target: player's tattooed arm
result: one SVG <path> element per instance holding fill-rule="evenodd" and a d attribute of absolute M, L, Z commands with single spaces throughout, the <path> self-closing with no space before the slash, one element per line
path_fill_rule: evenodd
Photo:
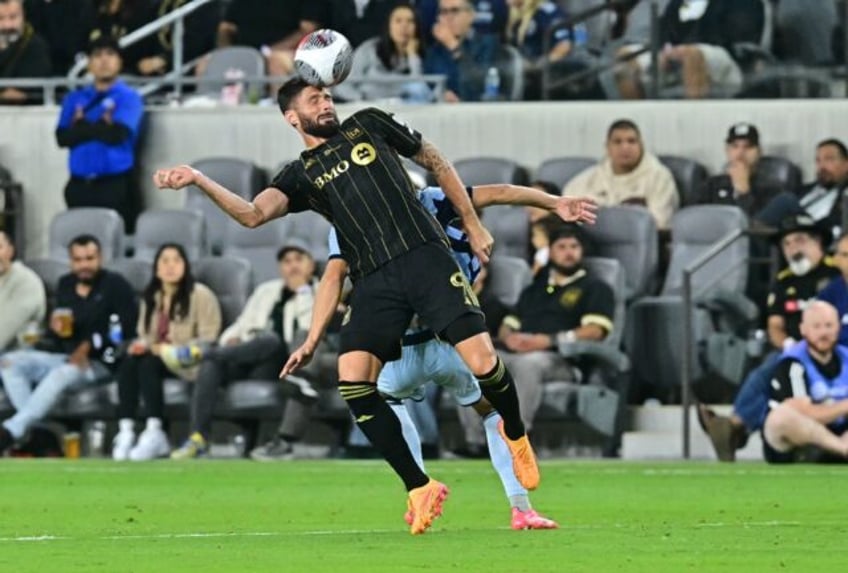
<path fill-rule="evenodd" d="M 462 221 L 470 242 L 473 253 L 484 263 L 488 261 L 494 245 L 494 241 L 491 235 L 485 228 L 480 221 L 462 182 L 454 167 L 434 145 L 424 139 L 420 150 L 412 158 L 415 162 L 433 173 L 439 186 L 445 194 L 453 206 L 455 211 Z"/>

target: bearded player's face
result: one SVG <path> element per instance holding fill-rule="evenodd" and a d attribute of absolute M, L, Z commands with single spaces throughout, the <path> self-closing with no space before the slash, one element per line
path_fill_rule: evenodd
<path fill-rule="evenodd" d="M 329 90 L 313 87 L 308 87 L 299 94 L 292 110 L 296 118 L 296 122 L 302 131 L 312 136 L 322 138 L 330 138 L 338 132 L 340 123 L 336 113 L 333 100 Z"/>

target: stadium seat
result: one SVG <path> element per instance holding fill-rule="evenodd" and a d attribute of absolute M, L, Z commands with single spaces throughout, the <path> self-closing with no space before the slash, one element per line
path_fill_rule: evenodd
<path fill-rule="evenodd" d="M 200 260 L 195 267 L 194 273 L 198 281 L 209 287 L 215 294 L 218 299 L 221 309 L 224 327 L 230 325 L 238 316 L 244 307 L 253 287 L 252 269 L 249 261 L 238 257 L 227 256 L 225 257 L 208 257 Z"/>
<path fill-rule="evenodd" d="M 529 252 L 530 234 L 530 226 L 528 214 L 524 207 L 509 205 L 494 205 L 483 210 L 482 221 L 486 227 L 495 239 L 495 251 L 498 255 L 502 255 L 524 259 Z"/>
<path fill-rule="evenodd" d="M 74 237 L 84 234 L 94 235 L 100 242 L 103 262 L 107 263 L 112 260 L 123 256 L 123 246 L 125 230 L 124 221 L 116 211 L 104 208 L 76 208 L 61 212 L 54 217 L 49 225 L 48 238 L 49 258 L 64 261 L 68 260 L 68 245 Z"/>
<path fill-rule="evenodd" d="M 48 306 L 48 310 L 55 307 L 56 294 L 60 278 L 71 271 L 67 260 L 58 260 L 47 258 L 45 259 L 38 259 L 28 260 L 25 264 L 39 276 L 44 284 Z"/>
<path fill-rule="evenodd" d="M 152 279 L 153 270 L 152 263 L 146 259 L 128 258 L 122 258 L 112 261 L 106 268 L 121 275 L 128 281 L 136 295 L 141 295 Z"/>
<path fill-rule="evenodd" d="M 249 261 L 252 265 L 254 281 L 258 284 L 273 279 L 279 278 L 277 266 L 276 255 L 280 248 L 285 245 L 286 240 L 290 237 L 294 219 L 300 215 L 294 215 L 282 219 L 271 221 L 255 229 L 250 229 L 238 227 L 234 229 L 223 252 L 224 256 L 233 256 L 242 258 Z"/>
<path fill-rule="evenodd" d="M 257 77 L 265 75 L 265 60 L 261 53 L 255 48 L 246 46 L 233 46 L 214 49 L 209 55 L 208 61 L 201 78 L 206 79 L 221 79 L 221 83 L 205 83 L 198 85 L 197 94 L 219 97 L 222 89 L 227 83 L 226 79 L 231 70 L 237 70 L 243 73 L 244 77 Z M 249 101 L 258 101 L 265 88 L 263 82 L 248 82 L 244 93 L 242 97 L 245 103 Z"/>
<path fill-rule="evenodd" d="M 134 257 L 143 260 L 152 261 L 161 245 L 167 243 L 175 243 L 181 245 L 185 250 L 190 261 L 194 262 L 207 254 L 206 223 L 203 216 L 200 212 L 190 210 L 168 209 L 144 211 L 139 217 L 136 228 Z"/>
<path fill-rule="evenodd" d="M 656 285 L 659 260 L 659 251 L 658 234 L 655 222 L 651 214 L 643 208 L 627 206 L 613 206 L 599 209 L 596 225 L 583 227 L 594 248 L 593 255 L 617 259 L 621 263 L 625 271 L 626 291 L 626 299 L 630 301 L 652 293 Z"/>
<path fill-rule="evenodd" d="M 320 265 L 327 261 L 329 255 L 328 238 L 331 227 L 330 223 L 322 216 L 317 213 L 310 211 L 293 214 L 289 216 L 290 225 L 289 238 L 296 238 L 308 246 L 313 257 Z"/>
<path fill-rule="evenodd" d="M 522 292 L 532 281 L 532 273 L 530 267 L 524 259 L 516 257 L 497 254 L 490 259 L 488 285 L 492 292 L 501 302 L 510 307 L 516 304 Z"/>
<path fill-rule="evenodd" d="M 524 83 L 525 79 L 524 72 L 524 59 L 520 52 L 513 46 L 506 44 L 502 44 L 499 48 L 499 53 L 496 54 L 495 61 L 500 74 L 501 88 L 501 94 L 510 101 L 521 101 L 524 97 Z M 484 74 L 488 70 L 480 69 Z"/>
<path fill-rule="evenodd" d="M 578 174 L 588 168 L 597 164 L 597 160 L 587 157 L 560 157 L 546 160 L 538 168 L 535 175 L 536 180 L 548 181 L 555 184 L 558 188 L 563 189 L 566 184 Z"/>
<path fill-rule="evenodd" d="M 694 160 L 683 157 L 671 155 L 660 155 L 659 159 L 671 172 L 674 178 L 679 194 L 681 207 L 694 203 L 696 195 L 702 187 L 708 178 L 709 174 L 705 166 Z"/>
<path fill-rule="evenodd" d="M 268 185 L 267 173 L 253 163 L 235 158 L 207 158 L 195 162 L 191 165 L 243 198 L 250 200 Z M 239 226 L 204 194 L 198 187 L 190 186 L 186 193 L 185 208 L 200 211 L 205 217 L 209 243 L 212 253 L 217 254 L 222 252 L 232 230 Z"/>
<path fill-rule="evenodd" d="M 636 380 L 670 392 L 679 387 L 684 351 L 684 338 L 682 330 L 684 312 L 682 296 L 683 270 L 715 244 L 733 232 L 747 228 L 747 218 L 739 208 L 728 206 L 705 205 L 684 208 L 672 218 L 671 260 L 661 296 L 641 298 L 631 308 L 625 335 L 628 352 L 633 361 L 633 373 Z M 698 347 L 708 339 L 715 328 L 710 312 L 712 306 L 733 315 L 756 316 L 756 307 L 743 296 L 747 276 L 749 251 L 748 239 L 743 237 L 693 275 L 693 301 L 696 306 L 693 325 L 695 345 L 692 349 L 693 373 L 697 376 L 702 373 L 702 364 L 698 359 Z"/>
<path fill-rule="evenodd" d="M 766 178 L 779 185 L 783 190 L 795 193 L 799 191 L 802 185 L 802 173 L 800 168 L 795 164 L 789 160 L 782 157 L 774 156 L 762 156 L 756 170 Z"/>
<path fill-rule="evenodd" d="M 471 186 L 488 184 L 509 183 L 519 185 L 526 185 L 530 182 L 527 170 L 511 159 L 488 157 L 478 157 L 459 160 L 453 163 L 464 184 Z"/>

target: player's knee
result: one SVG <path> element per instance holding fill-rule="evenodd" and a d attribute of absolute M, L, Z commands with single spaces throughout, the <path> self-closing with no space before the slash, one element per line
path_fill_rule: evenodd
<path fill-rule="evenodd" d="M 771 410 L 766 419 L 765 424 L 769 431 L 779 434 L 783 434 L 798 422 L 800 415 L 791 404 L 782 403 Z"/>
<path fill-rule="evenodd" d="M 479 352 L 465 358 L 468 367 L 477 378 L 485 377 L 494 371 L 498 363 L 498 357 L 496 353 L 492 352 Z"/>

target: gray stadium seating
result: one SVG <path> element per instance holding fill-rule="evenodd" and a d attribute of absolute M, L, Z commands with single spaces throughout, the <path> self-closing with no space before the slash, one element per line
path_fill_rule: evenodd
<path fill-rule="evenodd" d="M 205 69 L 202 78 L 221 79 L 221 83 L 206 83 L 198 85 L 198 94 L 208 95 L 217 97 L 226 83 L 225 79 L 227 74 L 231 70 L 239 70 L 247 77 L 265 76 L 265 60 L 261 53 L 253 47 L 241 46 L 230 46 L 232 47 L 217 48 L 211 52 Z M 262 91 L 265 87 L 262 82 L 249 82 L 246 87 L 243 97 L 245 103 L 250 100 L 257 101 L 261 98 Z"/>
<path fill-rule="evenodd" d="M 157 251 L 162 244 L 169 243 L 177 243 L 183 247 L 191 261 L 196 261 L 207 254 L 206 223 L 202 214 L 196 211 L 174 209 L 147 210 L 138 217 L 136 228 L 134 257 L 138 259 L 152 261 Z"/>
<path fill-rule="evenodd" d="M 499 255 L 521 258 L 525 258 L 529 252 L 530 226 L 528 215 L 524 207 L 509 205 L 494 205 L 483 210 L 482 221 L 486 227 L 495 239 L 495 252 Z"/>
<path fill-rule="evenodd" d="M 493 295 L 506 305 L 512 307 L 517 303 L 521 293 L 532 281 L 532 272 L 527 262 L 521 258 L 498 254 L 491 257 L 489 264 L 489 269 L 488 285 Z"/>
<path fill-rule="evenodd" d="M 490 157 L 476 157 L 455 161 L 454 165 L 464 184 L 472 186 L 476 185 L 506 183 L 525 185 L 529 183 L 529 176 L 526 169 L 511 159 Z"/>
<path fill-rule="evenodd" d="M 681 206 L 689 205 L 694 203 L 696 195 L 707 180 L 709 174 L 705 166 L 694 160 L 683 157 L 671 155 L 660 155 L 659 159 L 671 172 L 674 178 L 679 194 Z"/>
<path fill-rule="evenodd" d="M 267 173 L 253 163 L 235 158 L 207 158 L 195 162 L 191 165 L 244 199 L 250 200 L 268 185 Z M 221 253 L 224 249 L 231 231 L 239 225 L 223 212 L 220 208 L 207 198 L 201 190 L 193 186 L 186 190 L 185 208 L 199 211 L 204 215 L 211 251 L 215 254 Z"/>
<path fill-rule="evenodd" d="M 269 222 L 255 229 L 250 229 L 239 227 L 234 229 L 223 252 L 224 256 L 234 256 L 248 260 L 252 266 L 254 279 L 257 284 L 273 279 L 279 278 L 276 255 L 279 250 L 291 235 L 294 220 L 301 215 L 297 214 Z"/>
<path fill-rule="evenodd" d="M 82 234 L 89 234 L 94 236 L 100 241 L 103 261 L 107 263 L 113 259 L 123 256 L 123 251 L 125 228 L 123 219 L 116 211 L 104 208 L 76 208 L 59 213 L 51 221 L 48 232 L 48 246 L 50 258 L 62 261 L 68 261 L 68 245 L 73 238 Z"/>
<path fill-rule="evenodd" d="M 310 211 L 306 211 L 288 216 L 290 223 L 289 237 L 296 238 L 301 242 L 308 246 L 315 260 L 319 263 L 325 263 L 328 257 L 328 238 L 331 225 L 326 219 L 317 213 Z"/>
<path fill-rule="evenodd" d="M 57 260 L 48 258 L 46 259 L 37 259 L 29 260 L 24 263 L 39 276 L 44 284 L 48 306 L 48 309 L 52 309 L 55 305 L 56 292 L 60 278 L 64 275 L 70 273 L 70 266 L 66 260 Z"/>
<path fill-rule="evenodd" d="M 597 224 L 583 228 L 595 247 L 593 255 L 617 259 L 622 265 L 625 271 L 626 289 L 626 297 L 628 301 L 652 293 L 656 285 L 659 260 L 658 234 L 654 219 L 648 211 L 640 207 L 624 206 L 613 206 L 599 209 Z"/>
<path fill-rule="evenodd" d="M 641 382 L 671 393 L 679 387 L 684 349 L 683 320 L 683 307 L 681 294 L 683 269 L 704 253 L 714 244 L 734 231 L 747 228 L 748 222 L 743 212 L 736 207 L 708 205 L 688 207 L 678 212 L 672 220 L 672 253 L 668 272 L 661 296 L 641 298 L 631 307 L 625 336 L 628 353 L 633 360 L 633 376 Z M 748 239 L 744 238 L 693 275 L 693 297 L 697 307 L 694 316 L 695 346 L 692 357 L 695 376 L 701 373 L 697 352 L 698 343 L 706 340 L 711 334 L 713 327 L 706 307 L 717 301 L 735 313 L 748 313 L 752 304 L 743 296 L 747 275 L 749 250 Z"/>
<path fill-rule="evenodd" d="M 137 295 L 141 294 L 150 282 L 153 274 L 153 267 L 151 262 L 145 259 L 129 258 L 122 258 L 112 261 L 106 268 L 121 275 L 128 281 Z"/>
<path fill-rule="evenodd" d="M 535 178 L 537 180 L 548 181 L 555 184 L 558 188 L 563 189 L 566 183 L 572 179 L 578 174 L 588 168 L 597 164 L 597 160 L 589 157 L 560 157 L 549 159 L 543 162 L 536 171 Z"/>
<path fill-rule="evenodd" d="M 252 269 L 249 261 L 238 257 L 225 256 L 223 257 L 209 257 L 199 260 L 194 269 L 194 273 L 198 281 L 209 287 L 215 294 L 218 299 L 221 309 L 224 327 L 231 325 L 244 307 L 253 287 Z"/>
<path fill-rule="evenodd" d="M 781 186 L 783 190 L 795 193 L 799 190 L 802 184 L 802 173 L 799 167 L 789 160 L 782 157 L 774 156 L 763 156 L 760 160 L 757 169 L 758 173 L 777 184 Z"/>

